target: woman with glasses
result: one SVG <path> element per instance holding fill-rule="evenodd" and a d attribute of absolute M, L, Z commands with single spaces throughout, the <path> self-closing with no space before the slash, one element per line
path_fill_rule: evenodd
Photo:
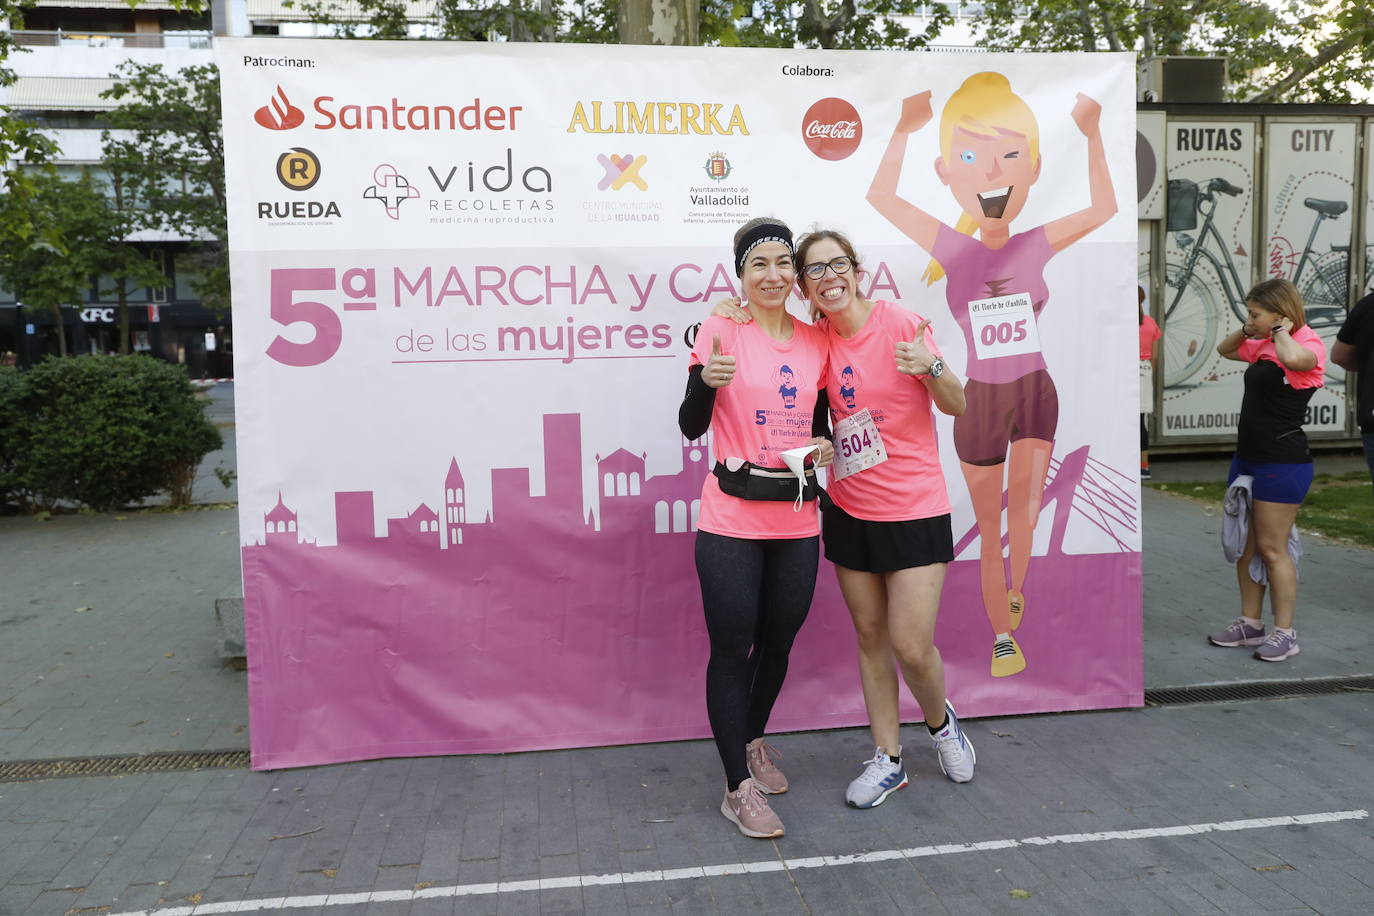
<path fill-rule="evenodd" d="M 827 405 L 833 421 L 836 452 L 828 489 L 833 504 L 823 507 L 824 554 L 833 564 L 858 637 L 860 677 L 876 752 L 846 791 L 846 803 L 857 808 L 874 808 L 907 783 L 899 732 L 897 668 L 925 714 L 927 727 L 942 770 L 955 783 L 973 778 L 976 756 L 947 697 L 943 662 L 933 639 L 946 566 L 954 558 L 950 507 L 938 453 L 932 406 L 957 418 L 966 407 L 961 381 L 944 364 L 927 321 L 892 302 L 864 299 L 857 283 L 864 274 L 851 242 L 839 232 L 819 229 L 804 237 L 797 247 L 801 289 L 810 299 L 812 315 L 825 335 L 829 361 L 826 390 L 845 392 Z M 727 300 L 714 313 L 747 322 L 749 313 Z"/>
<path fill-rule="evenodd" d="M 808 614 L 816 581 L 819 533 L 813 470 L 806 485 L 788 470 L 782 453 L 803 446 L 816 446 L 815 466 L 827 466 L 832 450 L 827 438 L 813 438 L 818 416 L 823 427 L 826 339 L 816 328 L 792 318 L 784 307 L 796 280 L 791 231 L 779 221 L 760 217 L 741 226 L 734 239 L 735 267 L 756 320 L 744 326 L 714 316 L 702 324 L 690 358 L 688 388 L 678 416 L 682 435 L 693 441 L 711 430 L 715 467 L 703 485 L 695 557 L 711 651 L 706 676 L 708 715 L 727 781 L 721 812 L 747 837 L 769 838 L 783 835 L 783 826 L 766 797 L 788 791 L 788 781 L 773 760 L 777 753 L 763 741 L 766 725 L 785 678 L 792 642 Z"/>

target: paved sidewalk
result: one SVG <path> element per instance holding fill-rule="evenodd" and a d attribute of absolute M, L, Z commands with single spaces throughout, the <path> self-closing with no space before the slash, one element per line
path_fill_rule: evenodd
<path fill-rule="evenodd" d="M 246 674 L 227 668 L 215 653 L 213 599 L 238 589 L 237 514 L 231 509 L 203 509 L 185 512 L 87 516 L 63 515 L 41 522 L 21 517 L 0 518 L 0 568 L 4 569 L 0 608 L 0 760 L 247 747 Z M 1204 504 L 1147 488 L 1144 492 L 1145 674 L 1147 688 L 1259 680 L 1374 674 L 1374 620 L 1368 596 L 1374 592 L 1374 552 L 1306 536 L 1298 622 L 1303 654 L 1281 664 L 1260 663 L 1243 650 L 1207 646 L 1203 635 L 1225 624 L 1238 612 L 1234 574 L 1220 555 L 1217 514 Z M 1222 474 L 1225 468 L 1214 461 L 1189 474 Z M 202 475 L 208 488 L 224 489 L 213 475 Z"/>
<path fill-rule="evenodd" d="M 747 841 L 719 816 L 719 763 L 709 742 L 361 763 L 266 773 L 211 771 L 0 784 L 0 914 L 124 913 L 179 906 L 182 912 L 258 912 L 265 898 L 290 898 L 291 912 L 347 916 L 364 913 L 1085 913 L 1374 913 L 1373 702 L 1359 694 L 1294 700 L 982 720 L 968 724 L 980 761 L 976 781 L 960 787 L 943 780 L 920 734 L 909 729 L 911 786 L 874 812 L 844 808 L 842 789 L 871 750 L 864 729 L 778 736 L 793 790 L 775 801 L 789 834 L 777 842 Z M 216 657 L 212 600 L 238 587 L 237 514 L 230 509 L 0 519 L 0 760 L 247 747 L 245 677 Z M 1144 491 L 1145 675 L 1149 687 L 1374 673 L 1374 552 L 1307 537 L 1298 622 L 1304 652 L 1282 665 L 1206 645 L 1202 635 L 1236 615 L 1235 576 L 1220 555 L 1215 511 L 1180 496 Z M 206 458 L 195 488 L 198 502 L 231 500 L 212 468 L 233 469 L 232 390 L 216 390 L 210 408 L 226 437 L 226 450 Z M 1156 460 L 1157 480 L 1204 479 L 1224 475 L 1225 459 Z M 1319 471 L 1364 467 L 1357 456 L 1322 456 Z"/>
<path fill-rule="evenodd" d="M 721 817 L 719 764 L 708 741 L 522 754 L 395 760 L 263 773 L 230 770 L 0 785 L 0 915 L 124 914 L 180 905 L 179 914 L 277 911 L 334 916 L 460 913 L 953 914 L 1368 914 L 1374 907 L 1374 847 L 1369 818 L 1374 706 L 1362 695 L 981 721 L 968 726 L 980 760 L 974 782 L 956 786 L 940 775 L 931 750 L 909 734 L 911 786 L 870 812 L 842 804 L 843 787 L 870 751 L 864 732 L 849 730 L 779 736 L 775 741 L 794 788 L 774 801 L 789 833 L 777 841 L 747 840 Z"/>

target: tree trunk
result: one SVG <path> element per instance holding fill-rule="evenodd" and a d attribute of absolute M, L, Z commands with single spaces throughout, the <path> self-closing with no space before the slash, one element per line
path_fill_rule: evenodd
<path fill-rule="evenodd" d="M 120 278 L 117 292 L 118 296 L 119 334 L 120 339 L 119 348 L 120 355 L 128 355 L 130 351 L 130 334 L 127 291 L 124 279 Z"/>
<path fill-rule="evenodd" d="M 68 356 L 68 351 L 66 341 L 64 320 L 60 304 L 53 303 L 52 308 L 56 321 L 56 327 L 59 345 L 59 356 L 64 357 Z"/>
<path fill-rule="evenodd" d="M 699 43 L 699 27 L 698 4 L 677 0 L 621 0 L 617 16 L 619 37 L 622 44 L 695 45 Z"/>
<path fill-rule="evenodd" d="M 543 22 L 541 33 L 541 40 L 550 43 L 556 41 L 556 33 L 555 24 L 556 20 L 553 0 L 541 0 L 541 18 Z"/>
<path fill-rule="evenodd" d="M 1082 37 L 1084 51 L 1091 52 L 1095 50 L 1095 39 L 1091 17 L 1091 12 L 1088 0 L 1079 0 L 1078 6 L 1079 10 L 1078 18 Z"/>

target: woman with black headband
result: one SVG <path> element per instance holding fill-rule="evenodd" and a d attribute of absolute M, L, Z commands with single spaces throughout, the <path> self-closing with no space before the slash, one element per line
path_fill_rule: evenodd
<path fill-rule="evenodd" d="M 688 439 L 699 439 L 711 428 L 715 467 L 703 486 L 695 554 L 710 645 L 707 679 L 707 711 L 728 784 L 720 810 L 746 837 L 780 837 L 785 830 L 766 797 L 787 791 L 788 781 L 775 764 L 776 753 L 762 738 L 785 677 L 791 645 L 809 611 L 817 573 L 819 534 L 814 467 L 828 465 L 834 453 L 828 440 L 815 434 L 818 394 L 822 405 L 827 343 L 815 328 L 788 315 L 785 306 L 796 279 L 791 231 L 779 221 L 760 217 L 741 226 L 734 238 L 735 267 L 755 321 L 743 326 L 716 316 L 703 322 L 690 358 L 687 392 L 678 414 L 681 431 Z M 805 466 L 791 449 L 815 447 Z"/>

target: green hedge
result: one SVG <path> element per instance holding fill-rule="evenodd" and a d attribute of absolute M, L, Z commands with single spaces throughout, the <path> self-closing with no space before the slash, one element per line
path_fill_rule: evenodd
<path fill-rule="evenodd" d="M 150 357 L 89 355 L 72 358 L 49 358 L 25 373 L 0 372 L 0 495 L 28 510 L 49 508 L 59 502 L 77 503 L 99 511 L 108 511 L 168 491 L 174 505 L 188 503 L 195 470 L 203 457 L 224 444 L 219 431 L 208 421 L 183 368 Z"/>

